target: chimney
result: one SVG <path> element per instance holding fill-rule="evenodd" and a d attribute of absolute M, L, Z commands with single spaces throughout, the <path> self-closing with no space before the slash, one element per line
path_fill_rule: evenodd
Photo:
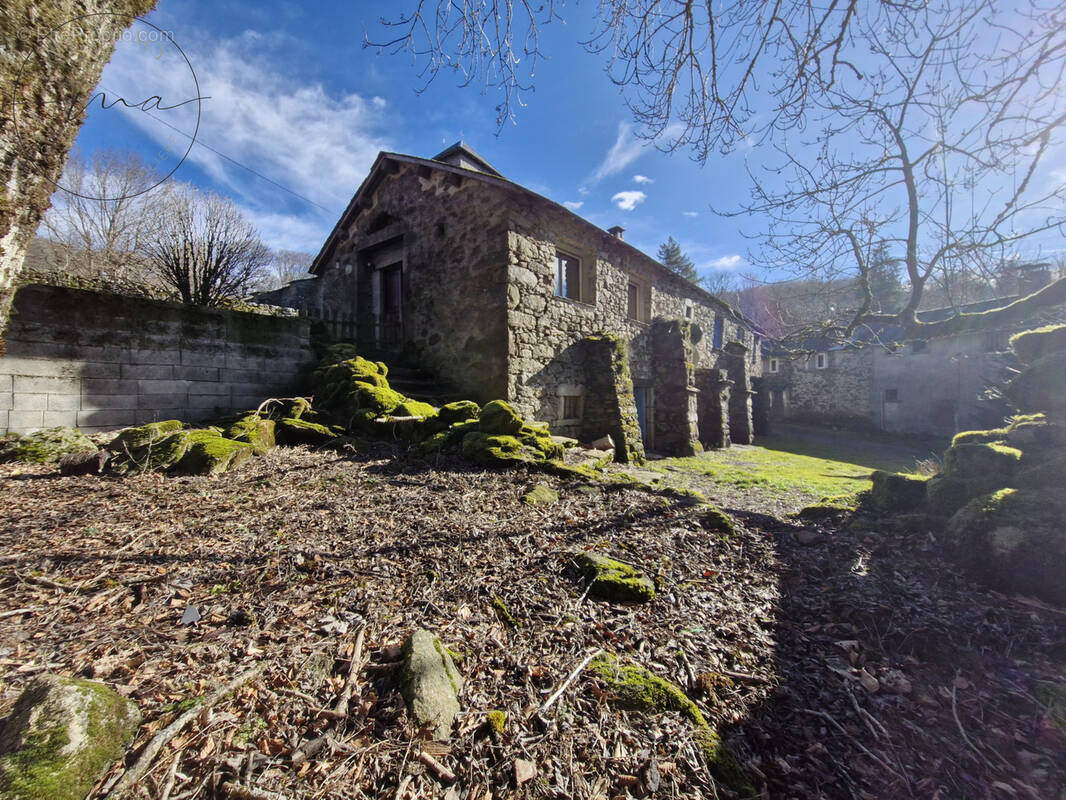
<path fill-rule="evenodd" d="M 616 225 L 608 229 L 608 233 L 621 240 L 624 240 L 624 227 Z"/>

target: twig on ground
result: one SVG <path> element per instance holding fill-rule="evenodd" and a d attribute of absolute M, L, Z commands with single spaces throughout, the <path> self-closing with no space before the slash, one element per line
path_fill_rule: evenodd
<path fill-rule="evenodd" d="M 134 764 L 125 773 L 108 796 L 109 800 L 117 800 L 138 784 L 148 769 L 161 748 L 165 745 L 205 709 L 212 707 L 225 697 L 240 687 L 260 676 L 265 670 L 266 666 L 264 662 L 238 676 L 186 711 L 149 741 Z"/>
<path fill-rule="evenodd" d="M 559 698 L 574 681 L 591 661 L 594 658 L 602 652 L 602 648 L 597 648 L 588 654 L 563 683 L 544 703 L 537 712 L 538 716 L 544 714 Z"/>
<path fill-rule="evenodd" d="M 454 783 L 456 779 L 456 775 L 430 754 L 424 750 L 420 750 L 416 755 L 416 759 L 429 768 L 442 782 L 449 783 Z"/>

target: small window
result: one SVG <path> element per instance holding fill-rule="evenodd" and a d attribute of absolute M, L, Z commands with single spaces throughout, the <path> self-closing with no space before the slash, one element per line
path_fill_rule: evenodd
<path fill-rule="evenodd" d="M 716 314 L 714 322 L 712 348 L 721 350 L 724 336 L 724 319 Z"/>
<path fill-rule="evenodd" d="M 556 285 L 555 292 L 556 296 L 577 300 L 581 300 L 581 274 L 580 261 L 577 257 L 561 252 L 557 252 L 556 259 Z"/>
<path fill-rule="evenodd" d="M 693 307 L 691 303 L 686 303 L 685 310 L 685 316 L 686 320 L 691 320 L 693 317 Z"/>
<path fill-rule="evenodd" d="M 639 319 L 639 286 L 635 283 L 630 282 L 628 285 L 627 298 L 627 314 L 630 319 Z"/>
<path fill-rule="evenodd" d="M 926 353 L 928 343 L 924 340 L 917 340 L 912 343 L 911 347 L 913 355 L 914 354 Z"/>
<path fill-rule="evenodd" d="M 899 402 L 898 389 L 884 389 L 884 402 L 889 403 L 895 403 Z"/>
<path fill-rule="evenodd" d="M 824 353 L 818 353 L 815 359 L 815 363 L 816 369 L 825 369 L 827 366 L 827 355 Z"/>
<path fill-rule="evenodd" d="M 581 415 L 581 396 L 567 395 L 563 397 L 563 419 L 578 419 Z"/>
<path fill-rule="evenodd" d="M 779 363 L 777 358 L 770 358 L 769 361 L 769 373 L 777 373 L 779 370 Z"/>

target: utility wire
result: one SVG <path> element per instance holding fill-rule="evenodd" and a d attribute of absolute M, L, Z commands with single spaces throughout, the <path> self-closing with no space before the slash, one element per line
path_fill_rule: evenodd
<path fill-rule="evenodd" d="M 263 180 L 317 208 L 327 212 L 331 210 L 266 176 L 252 168 L 223 153 L 215 148 L 183 131 L 152 113 L 144 109 L 140 109 L 147 115 L 184 137 L 193 141 L 194 145 L 199 145 L 231 163 L 249 172 Z"/>

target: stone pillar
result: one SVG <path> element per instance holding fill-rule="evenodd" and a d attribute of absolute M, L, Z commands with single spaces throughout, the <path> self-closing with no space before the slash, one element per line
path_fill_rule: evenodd
<path fill-rule="evenodd" d="M 678 320 L 655 320 L 651 330 L 653 387 L 655 394 L 654 420 L 648 421 L 654 426 L 656 449 L 665 454 L 683 456 L 692 455 L 702 450 L 699 440 L 699 427 L 698 390 L 695 386 L 695 366 L 698 355 L 695 345 L 700 335 L 699 328 L 689 323 Z"/>
<path fill-rule="evenodd" d="M 696 381 L 699 392 L 699 438 L 704 447 L 722 448 L 730 446 L 729 423 L 729 403 L 731 382 L 725 370 L 717 369 L 697 371 Z"/>
<path fill-rule="evenodd" d="M 582 343 L 586 375 L 584 409 L 581 438 L 587 441 L 598 438 L 607 432 L 615 441 L 616 462 L 642 464 L 646 458 L 639 425 L 627 352 L 627 342 L 622 338 L 608 333 L 586 338 Z"/>
<path fill-rule="evenodd" d="M 752 413 L 752 390 L 747 356 L 748 348 L 738 341 L 730 341 L 725 346 L 725 361 L 729 376 L 733 383 L 729 404 L 730 414 L 729 432 L 731 441 L 737 444 L 752 444 L 754 440 L 754 429 Z"/>

